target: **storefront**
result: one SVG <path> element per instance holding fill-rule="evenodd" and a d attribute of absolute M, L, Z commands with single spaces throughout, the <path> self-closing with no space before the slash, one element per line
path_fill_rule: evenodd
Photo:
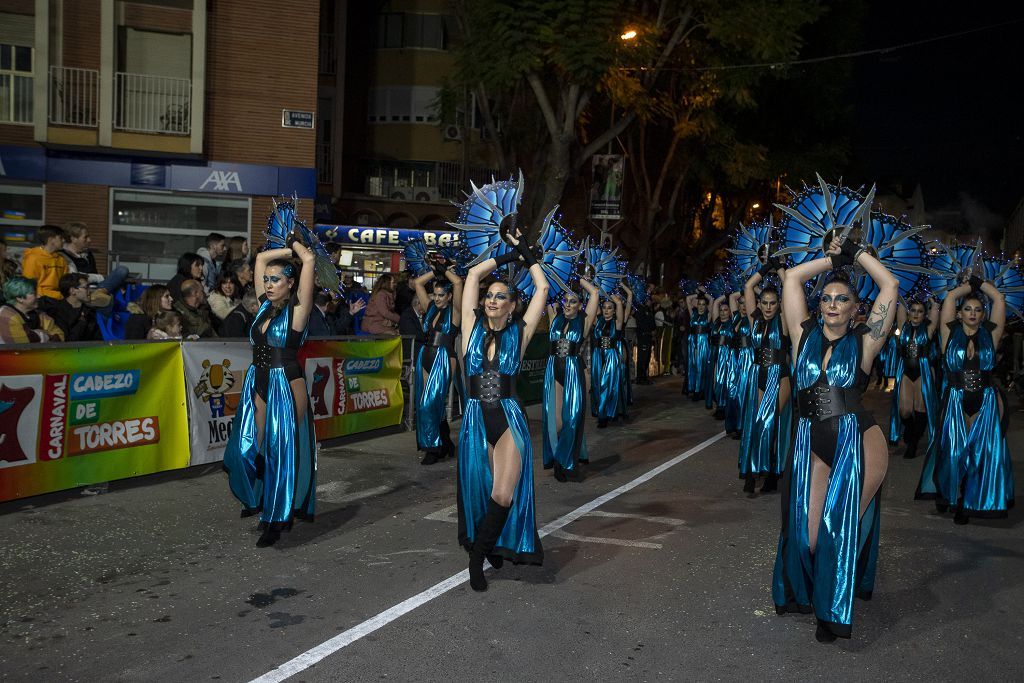
<path fill-rule="evenodd" d="M 405 240 L 422 237 L 428 246 L 448 246 L 458 242 L 459 231 L 444 231 L 322 224 L 316 224 L 316 230 L 324 243 L 333 243 L 341 246 L 339 262 L 345 273 L 368 289 L 372 289 L 373 283 L 380 274 L 385 272 L 398 273 L 406 268 L 402 252 Z"/>

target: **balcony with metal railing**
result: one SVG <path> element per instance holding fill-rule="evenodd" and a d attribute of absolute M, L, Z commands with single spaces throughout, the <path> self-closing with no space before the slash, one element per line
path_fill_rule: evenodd
<path fill-rule="evenodd" d="M 162 134 L 187 135 L 191 133 L 190 103 L 191 99 L 191 79 L 186 79 L 120 72 L 116 72 L 114 86 L 114 117 L 113 128 L 120 131 Z"/>
<path fill-rule="evenodd" d="M 365 195 L 398 201 L 421 202 L 439 202 L 463 199 L 464 181 L 461 162 L 434 162 L 376 160 L 364 163 Z M 488 179 L 496 172 L 491 169 L 469 166 L 467 178 Z"/>
<path fill-rule="evenodd" d="M 99 102 L 98 90 L 99 76 L 98 70 L 56 66 L 50 66 L 48 122 L 54 125 L 96 128 Z"/>

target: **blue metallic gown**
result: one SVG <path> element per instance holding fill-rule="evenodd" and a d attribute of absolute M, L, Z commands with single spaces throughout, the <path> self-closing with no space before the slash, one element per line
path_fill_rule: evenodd
<path fill-rule="evenodd" d="M 939 399 L 934 371 L 935 345 L 928 335 L 928 319 L 916 326 L 908 321 L 903 326 L 897 338 L 896 356 L 898 356 L 889 431 L 889 441 L 895 443 L 903 436 L 904 426 L 900 412 L 905 372 L 908 366 L 908 347 L 912 344 L 916 347 L 917 367 L 928 426 L 928 445 L 925 451 L 921 476 L 915 498 L 933 498 L 935 493 L 933 478 L 938 442 Z"/>
<path fill-rule="evenodd" d="M 591 398 L 592 414 L 596 417 L 610 420 L 617 417 L 625 400 L 622 396 L 624 366 L 619 342 L 623 333 L 617 328 L 615 319 L 607 320 L 599 315 L 593 326 L 591 333 Z"/>
<path fill-rule="evenodd" d="M 782 377 L 790 376 L 789 338 L 783 335 L 781 316 L 777 315 L 766 323 L 759 309 L 754 315 L 754 324 L 750 335 L 754 359 L 746 389 L 741 446 L 739 452 L 739 476 L 744 479 L 749 475 L 782 474 L 791 440 L 792 401 L 787 401 L 782 410 L 778 410 L 778 401 Z M 757 364 L 757 357 L 767 350 L 773 350 L 778 353 L 777 362 L 766 366 Z M 764 389 L 759 398 L 759 389 Z"/>
<path fill-rule="evenodd" d="M 705 407 L 709 410 L 713 407 L 724 410 L 727 404 L 732 363 L 731 344 L 733 332 L 733 321 L 730 319 L 725 321 L 717 320 L 713 323 L 710 338 L 710 351 L 708 361 L 708 389 L 705 393 Z"/>
<path fill-rule="evenodd" d="M 783 516 L 772 583 L 773 600 L 778 614 L 793 611 L 808 613 L 812 604 L 819 623 L 837 636 L 849 638 L 852 628 L 854 596 L 869 599 L 873 590 L 877 563 L 879 528 L 879 494 L 875 495 L 862 517 L 860 511 L 864 463 L 862 436 L 868 421 L 873 422 L 868 414 L 852 412 L 820 422 L 803 415 L 798 419 L 792 456 L 784 482 Z M 833 349 L 824 375 L 829 385 L 863 391 L 868 379 L 860 368 L 862 339 L 868 328 L 861 326 L 833 343 Z M 811 555 L 808 534 L 808 504 L 811 493 L 812 436 L 818 430 L 824 430 L 828 441 L 835 449 L 820 521 L 815 552 Z M 794 374 L 797 391 L 810 389 L 819 383 L 827 343 L 819 323 L 809 320 L 803 324 L 803 336 Z"/>
<path fill-rule="evenodd" d="M 254 359 L 246 374 L 225 453 L 223 465 L 229 476 L 230 489 L 246 510 L 259 511 L 261 523 L 273 529 L 289 529 L 294 516 L 312 521 L 314 514 L 316 479 L 316 444 L 312 413 L 307 406 L 303 419 L 299 419 L 289 380 L 304 377 L 295 355 L 307 336 L 305 330 L 298 332 L 291 329 L 291 320 L 296 302 L 295 298 L 271 320 L 264 337 L 261 327 L 273 313 L 272 302 L 261 296 L 261 306 L 250 329 Z M 255 415 L 257 393 L 263 397 L 266 405 L 265 425 L 262 434 L 258 433 Z"/>
<path fill-rule="evenodd" d="M 1005 440 L 1006 420 L 999 415 L 999 392 L 989 379 L 995 364 L 995 351 L 991 331 L 994 326 L 987 321 L 973 337 L 968 337 L 959 322 L 952 322 L 944 356 L 946 375 L 945 393 L 940 421 L 940 440 L 934 475 L 937 501 L 952 506 L 962 506 L 963 510 L 973 516 L 1003 517 L 1014 504 L 1014 480 L 1012 464 Z M 968 431 L 964 405 L 974 400 L 981 405 Z M 971 359 L 966 358 L 968 343 L 973 343 L 976 355 Z M 971 385 L 981 387 L 978 391 L 968 391 Z"/>
<path fill-rule="evenodd" d="M 492 552 L 516 563 L 542 564 L 543 552 L 536 528 L 532 446 L 526 417 L 518 398 L 501 398 L 495 405 L 485 406 L 476 398 L 467 399 L 459 436 L 457 501 L 459 518 L 459 543 L 471 552 L 476 531 L 487 512 L 493 486 L 493 475 L 489 460 L 484 410 L 501 411 L 520 455 L 521 463 L 520 477 L 514 493 L 506 523 Z M 478 314 L 470 335 L 464 360 L 466 377 L 482 375 L 486 364 L 494 366 L 500 374 L 510 376 L 513 386 L 521 366 L 523 325 L 522 320 L 513 320 L 498 337 L 494 359 L 488 363 L 485 359 L 485 338 L 488 333 L 484 326 L 483 316 Z"/>
<path fill-rule="evenodd" d="M 432 302 L 423 318 L 422 341 L 416 356 L 414 383 L 416 402 L 416 429 L 418 450 L 434 450 L 442 448 L 442 438 L 439 427 L 447 418 L 447 401 L 453 380 L 451 359 L 455 357 L 455 339 L 459 333 L 459 328 L 452 323 L 452 310 L 451 305 L 439 310 Z M 425 365 L 428 373 L 426 382 L 422 379 Z M 443 343 L 433 346 L 435 339 Z"/>
<path fill-rule="evenodd" d="M 750 338 L 750 325 L 748 317 L 737 312 L 733 316 L 733 324 L 734 330 L 731 342 L 731 363 L 728 396 L 726 411 L 725 429 L 729 432 L 738 432 L 742 430 L 745 404 L 751 372 L 753 365 L 754 350 Z"/>
<path fill-rule="evenodd" d="M 549 355 L 545 371 L 542 416 L 543 465 L 545 469 L 553 467 L 556 462 L 567 471 L 575 471 L 578 462 L 588 460 L 584 432 L 586 393 L 586 383 L 580 350 L 585 340 L 583 336 L 585 317 L 580 314 L 569 320 L 560 312 L 551 323 L 549 331 L 549 340 L 554 351 L 561 342 L 568 349 L 575 345 L 574 353 L 568 353 L 563 357 L 553 353 Z M 555 405 L 556 379 L 562 386 L 561 430 L 556 429 Z"/>
<path fill-rule="evenodd" d="M 897 351 L 898 342 L 894 334 L 890 334 L 882 352 L 880 353 L 882 364 L 883 375 L 887 378 L 893 378 L 897 377 L 897 368 L 900 357 Z"/>
<path fill-rule="evenodd" d="M 689 393 L 703 396 L 708 384 L 709 368 L 707 363 L 710 350 L 709 334 L 710 330 L 709 318 L 707 313 L 702 314 L 694 312 L 691 316 L 688 340 L 687 373 L 687 387 Z"/>

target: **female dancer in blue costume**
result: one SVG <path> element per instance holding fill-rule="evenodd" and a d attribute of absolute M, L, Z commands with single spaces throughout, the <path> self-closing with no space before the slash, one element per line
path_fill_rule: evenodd
<path fill-rule="evenodd" d="M 592 414 L 598 418 L 598 428 L 606 428 L 610 420 L 617 418 L 624 402 L 622 395 L 624 367 L 621 340 L 624 322 L 624 308 L 622 298 L 616 294 L 610 299 L 605 299 L 600 302 L 600 315 L 593 327 L 590 341 L 591 345 L 591 396 Z"/>
<path fill-rule="evenodd" d="M 877 494 L 887 469 L 888 449 L 884 433 L 860 402 L 873 361 L 884 345 L 894 317 L 899 282 L 880 261 L 848 240 L 841 244 L 833 239 L 825 257 L 806 262 L 787 270 L 783 292 L 787 327 L 800 335 L 794 350 L 794 377 L 800 414 L 792 456 L 784 483 L 783 517 L 772 586 L 773 600 L 780 615 L 790 611 L 809 612 L 812 604 L 818 623 L 816 636 L 820 643 L 851 635 L 854 596 L 869 599 L 873 590 L 878 543 L 879 505 Z M 859 302 L 849 282 L 838 278 L 823 287 L 818 316 L 809 317 L 803 283 L 823 272 L 858 263 L 879 288 L 866 325 L 852 327 Z"/>
<path fill-rule="evenodd" d="M 295 516 L 312 522 L 314 512 L 316 477 L 315 435 L 304 376 L 297 359 L 297 351 L 305 340 L 306 327 L 313 305 L 315 276 L 313 253 L 300 242 L 294 241 L 291 248 L 272 249 L 258 254 L 255 261 L 254 284 L 261 306 L 250 329 L 253 361 L 246 374 L 222 465 L 228 473 L 230 489 L 243 505 L 243 517 L 260 512 L 260 526 L 264 531 L 255 545 L 265 547 L 277 542 L 281 531 L 290 529 Z M 289 258 L 294 252 L 303 262 L 296 286 L 296 268 Z"/>
<path fill-rule="evenodd" d="M 586 392 L 586 380 L 582 358 L 583 346 L 597 316 L 599 299 L 597 287 L 584 278 L 579 282 L 589 295 L 586 310 L 581 316 L 581 296 L 573 291 L 565 291 L 561 301 L 561 312 L 557 312 L 554 306 L 549 306 L 548 313 L 550 319 L 549 336 L 550 348 L 544 379 L 544 397 L 542 407 L 543 464 L 545 469 L 553 467 L 555 480 L 563 482 L 570 478 L 577 482 L 581 480 L 580 464 L 588 461 L 584 435 Z"/>
<path fill-rule="evenodd" d="M 925 304 L 919 301 L 912 301 L 898 309 L 896 326 L 899 331 L 895 352 L 897 356 L 896 375 L 890 419 L 889 441 L 895 443 L 902 437 L 907 446 L 903 457 L 909 459 L 916 457 L 920 439 L 924 434 L 928 435 L 926 453 L 930 453 L 937 426 L 938 410 L 938 396 L 932 362 L 934 345 L 932 341 L 939 322 L 939 305 L 933 298 L 930 318 L 926 318 Z"/>
<path fill-rule="evenodd" d="M 524 240 L 508 236 L 515 250 L 473 266 L 468 272 L 462 303 L 463 321 L 473 321 L 471 331 L 463 335 L 462 348 L 469 395 L 461 426 L 458 457 L 458 486 L 459 540 L 469 553 L 470 585 L 476 592 L 488 589 L 483 567 L 485 556 L 496 569 L 508 558 L 516 563 L 542 564 L 543 551 L 536 531 L 532 447 L 526 416 L 514 390 L 523 354 L 542 317 L 549 288 L 544 272 Z M 477 307 L 480 297 L 481 279 L 500 266 L 518 258 L 528 265 L 535 291 L 521 319 L 515 316 L 517 293 L 502 281 L 488 285 L 481 312 Z"/>
<path fill-rule="evenodd" d="M 709 410 L 715 407 L 714 419 L 724 420 L 729 388 L 731 365 L 731 344 L 733 329 L 732 317 L 726 297 L 722 295 L 714 301 L 710 310 L 717 315 L 711 326 L 708 379 L 708 390 L 705 397 L 705 407 Z"/>
<path fill-rule="evenodd" d="M 420 344 L 416 359 L 415 386 L 417 447 L 425 453 L 421 465 L 431 465 L 456 451 L 451 439 L 446 409 L 453 378 L 457 377 L 456 351 L 455 344 L 461 319 L 462 280 L 450 268 L 443 271 L 447 282 L 436 278 L 432 271 L 413 279 L 413 286 L 421 307 L 424 312 Z M 433 279 L 429 296 L 425 286 Z"/>
<path fill-rule="evenodd" d="M 688 340 L 687 373 L 687 381 L 686 388 L 692 401 L 697 401 L 703 398 L 707 387 L 709 371 L 707 362 L 710 350 L 709 338 L 710 334 L 710 324 L 706 291 L 701 286 L 696 293 L 687 296 L 686 300 L 690 318 L 690 324 Z"/>
<path fill-rule="evenodd" d="M 1004 517 L 1014 503 L 1014 482 L 1012 465 L 1006 443 L 1005 400 L 992 381 L 996 352 L 1005 328 L 1006 306 L 1004 297 L 992 283 L 973 277 L 948 293 L 943 303 L 939 330 L 945 367 L 945 392 L 940 427 L 941 436 L 934 475 L 937 510 L 944 512 L 953 505 L 956 509 L 954 520 L 957 524 L 968 524 L 969 516 L 986 517 Z M 991 315 L 987 321 L 982 295 L 991 300 Z M 961 300 L 958 312 L 955 304 Z"/>
<path fill-rule="evenodd" d="M 786 271 L 776 259 L 770 260 L 745 283 L 744 299 L 758 302 L 757 307 L 748 315 L 753 356 L 751 378 L 747 385 L 741 443 L 739 453 L 739 474 L 745 481 L 743 489 L 753 498 L 758 475 L 764 477 L 761 493 L 777 492 L 778 477 L 783 471 L 790 441 L 792 413 L 789 400 L 791 391 L 789 350 L 790 340 L 781 309 L 779 293 L 774 287 L 765 286 L 757 296 L 755 289 L 767 274 L 774 271 L 783 279 Z"/>
<path fill-rule="evenodd" d="M 750 338 L 750 321 L 747 314 L 746 300 L 742 292 L 733 292 L 729 298 L 730 311 L 732 311 L 733 331 L 731 342 L 732 358 L 726 414 L 725 428 L 732 438 L 737 440 L 741 438 L 746 394 L 754 358 L 754 351 Z"/>
<path fill-rule="evenodd" d="M 890 335 L 888 340 L 880 356 L 882 363 L 882 374 L 885 384 L 885 391 L 889 392 L 893 391 L 898 372 L 898 365 L 900 358 L 898 351 L 898 341 L 894 330 Z"/>
<path fill-rule="evenodd" d="M 625 322 L 630 316 L 632 311 L 633 293 L 624 282 L 620 282 L 619 288 L 627 294 L 624 302 L 623 323 L 622 332 L 616 340 L 619 357 L 622 361 L 619 373 L 620 383 L 618 417 L 628 419 L 628 409 L 633 403 L 632 380 L 632 355 L 633 345 L 625 336 Z"/>

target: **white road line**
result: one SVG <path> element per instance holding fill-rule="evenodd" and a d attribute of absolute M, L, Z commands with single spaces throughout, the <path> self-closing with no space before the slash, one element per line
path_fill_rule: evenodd
<path fill-rule="evenodd" d="M 624 513 L 595 510 L 587 515 L 591 517 L 621 518 L 632 519 L 673 526 L 682 526 L 686 524 L 686 521 L 681 519 L 657 516 L 649 516 L 633 513 Z"/>
<path fill-rule="evenodd" d="M 255 679 L 250 683 L 277 683 L 305 670 L 354 642 L 385 626 L 398 618 L 444 594 L 468 580 L 468 570 L 464 570 L 343 632 Z M 603 495 L 544 526 L 538 533 L 543 537 L 559 530 L 602 505 L 650 480 L 716 442 L 725 436 L 725 432 L 720 432 L 681 454 L 652 469 L 633 480 Z"/>
<path fill-rule="evenodd" d="M 552 536 L 565 540 L 628 547 L 652 549 L 662 549 L 662 544 L 643 541 L 639 541 L 601 537 L 582 536 L 561 530 L 558 530 L 551 533 Z"/>

